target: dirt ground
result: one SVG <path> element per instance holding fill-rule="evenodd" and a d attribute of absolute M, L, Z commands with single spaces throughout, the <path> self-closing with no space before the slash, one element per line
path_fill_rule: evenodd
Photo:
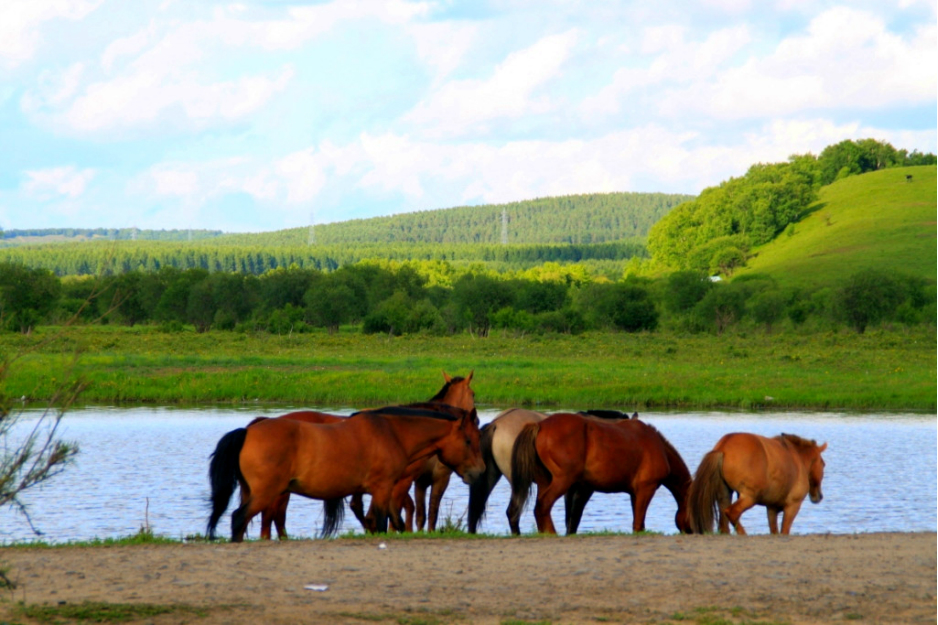
<path fill-rule="evenodd" d="M 32 619 L 16 609 L 17 603 L 63 605 L 92 601 L 181 605 L 177 611 L 132 622 L 151 623 L 354 623 L 383 622 L 407 624 L 552 622 L 559 623 L 633 622 L 644 623 L 820 623 L 856 620 L 865 623 L 936 622 L 936 533 L 897 533 L 893 534 L 773 536 L 586 536 L 582 537 L 460 540 L 418 539 L 299 541 L 286 543 L 194 544 L 52 549 L 0 548 L 0 560 L 18 585 L 0 604 L 0 620 L 28 623 Z M 326 586 L 327 590 L 307 590 L 306 585 Z"/>

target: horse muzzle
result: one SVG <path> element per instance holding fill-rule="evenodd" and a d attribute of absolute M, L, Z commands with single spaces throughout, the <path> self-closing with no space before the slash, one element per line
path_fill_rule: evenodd
<path fill-rule="evenodd" d="M 485 466 L 483 462 L 480 466 L 474 466 L 460 473 L 463 480 L 466 485 L 471 485 L 485 472 Z"/>
<path fill-rule="evenodd" d="M 810 499 L 813 504 L 819 504 L 823 499 L 823 495 L 820 490 L 815 493 L 810 493 Z"/>

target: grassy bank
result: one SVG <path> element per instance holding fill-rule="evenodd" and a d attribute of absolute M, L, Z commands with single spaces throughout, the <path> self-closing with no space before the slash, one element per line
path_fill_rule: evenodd
<path fill-rule="evenodd" d="M 42 343 L 55 330 L 47 328 L 30 337 L 10 334 L 0 335 L 0 350 L 5 356 L 33 348 L 17 362 L 6 382 L 8 396 L 39 400 L 49 397 L 63 378 L 74 355 L 79 354 L 77 371 L 92 384 L 82 397 L 86 403 L 205 403 L 280 402 L 298 405 L 363 406 L 423 400 L 437 391 L 442 383 L 441 369 L 457 376 L 475 370 L 473 384 L 479 405 L 565 407 L 785 408 L 934 411 L 936 407 L 935 329 L 921 328 L 872 331 L 863 335 L 847 332 L 805 335 L 756 333 L 727 335 L 603 334 L 473 338 L 467 335 L 451 337 L 412 336 L 393 338 L 351 332 L 278 336 L 209 332 L 163 333 L 154 328 L 94 327 L 69 328 L 62 337 Z"/>

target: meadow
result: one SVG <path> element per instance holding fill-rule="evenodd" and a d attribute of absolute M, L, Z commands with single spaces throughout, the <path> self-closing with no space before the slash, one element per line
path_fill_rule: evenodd
<path fill-rule="evenodd" d="M 704 334 L 594 332 L 576 336 L 558 334 L 515 336 L 493 333 L 485 339 L 466 334 L 442 337 L 420 334 L 393 337 L 363 334 L 351 326 L 333 335 L 325 332 L 285 335 L 220 332 L 161 332 L 157 327 L 81 326 L 61 330 L 47 326 L 29 336 L 0 334 L 0 355 L 20 354 L 6 378 L 6 395 L 33 403 L 49 399 L 64 380 L 78 375 L 90 384 L 80 400 L 89 404 L 151 403 L 160 404 L 223 404 L 255 402 L 301 406 L 367 406 L 425 400 L 437 391 L 443 381 L 441 371 L 460 376 L 474 370 L 473 384 L 479 405 L 555 408 L 704 408 L 927 411 L 936 410 L 935 328 L 923 325 L 872 329 L 862 335 L 847 330 L 810 333 L 727 332 L 720 336 Z"/>

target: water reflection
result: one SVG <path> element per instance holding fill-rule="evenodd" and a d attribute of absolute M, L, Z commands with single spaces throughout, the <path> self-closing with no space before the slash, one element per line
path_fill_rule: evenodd
<path fill-rule="evenodd" d="M 44 533 L 44 539 L 56 542 L 133 535 L 147 521 L 157 534 L 178 537 L 204 532 L 209 492 L 207 478 L 208 457 L 221 435 L 244 424 L 261 412 L 256 409 L 178 409 L 148 408 L 89 408 L 69 413 L 62 425 L 62 437 L 79 442 L 81 449 L 76 464 L 47 484 L 24 496 L 33 524 Z M 937 486 L 935 417 L 915 415 L 852 415 L 817 413 L 756 414 L 734 413 L 642 413 L 642 418 L 655 426 L 677 448 L 692 471 L 722 435 L 739 430 L 773 436 L 785 431 L 828 443 L 823 503 L 815 506 L 806 501 L 794 524 L 793 533 L 844 533 L 886 531 L 936 531 Z M 581 530 L 631 530 L 631 511 L 627 494 L 594 494 L 582 519 Z M 314 536 L 321 522 L 319 503 L 293 496 L 288 517 L 288 530 L 295 536 Z M 649 530 L 674 533 L 675 501 L 663 488 L 652 501 L 645 524 Z M 482 531 L 507 534 L 508 528 L 505 516 L 510 490 L 504 478 L 492 493 Z M 0 510 L 0 540 L 28 540 L 34 537 L 24 519 L 16 511 Z M 468 490 L 459 480 L 453 480 L 441 506 L 441 515 L 464 520 Z M 742 520 L 751 533 L 768 533 L 763 507 L 748 511 Z M 563 505 L 559 501 L 552 511 L 556 525 L 563 526 Z M 522 519 L 523 532 L 535 529 L 530 509 Z M 341 531 L 361 531 L 350 513 Z M 482 410 L 479 415 L 485 423 L 495 417 L 498 410 Z M 230 514 L 226 514 L 218 528 L 226 536 Z M 258 536 L 259 520 L 251 525 L 249 537 Z M 271 417 L 288 409 L 268 409 Z"/>

